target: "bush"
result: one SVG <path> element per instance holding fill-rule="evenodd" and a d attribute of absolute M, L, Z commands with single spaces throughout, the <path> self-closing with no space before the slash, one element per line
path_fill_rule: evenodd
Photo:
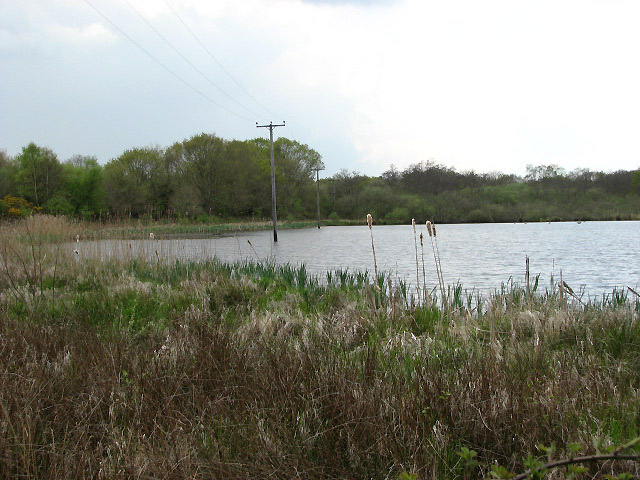
<path fill-rule="evenodd" d="M 58 196 L 54 196 L 45 203 L 44 209 L 46 213 L 54 215 L 63 215 L 70 216 L 75 213 L 75 209 L 69 200 L 64 197 Z"/>
<path fill-rule="evenodd" d="M 0 216 L 16 219 L 19 218 L 24 218 L 41 211 L 40 207 L 35 206 L 28 201 L 20 197 L 16 197 L 11 195 L 5 195 L 0 201 Z"/>
<path fill-rule="evenodd" d="M 390 224 L 403 224 L 411 222 L 411 216 L 407 208 L 396 207 L 384 217 L 385 223 Z"/>

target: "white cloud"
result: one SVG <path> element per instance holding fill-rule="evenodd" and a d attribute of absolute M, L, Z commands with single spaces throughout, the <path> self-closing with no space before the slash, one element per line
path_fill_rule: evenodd
<path fill-rule="evenodd" d="M 118 39 L 117 35 L 100 23 L 92 23 L 88 25 L 76 27 L 57 24 L 51 25 L 48 30 L 48 36 L 51 40 L 63 43 L 85 46 L 88 44 L 105 43 L 115 43 Z"/>

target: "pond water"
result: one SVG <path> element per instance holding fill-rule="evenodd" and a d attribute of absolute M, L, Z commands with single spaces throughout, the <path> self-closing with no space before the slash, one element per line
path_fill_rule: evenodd
<path fill-rule="evenodd" d="M 510 280 L 524 284 L 525 260 L 529 256 L 531 279 L 540 274 L 540 287 L 545 288 L 560 277 L 577 292 L 581 290 L 591 295 L 609 293 L 615 288 L 633 287 L 637 292 L 640 281 L 640 222 L 569 222 L 562 223 L 438 225 L 436 238 L 445 284 L 461 283 L 466 290 L 490 291 Z M 370 230 L 365 226 L 330 227 L 278 231 L 278 243 L 273 242 L 273 231 L 249 232 L 229 236 L 200 238 L 163 238 L 157 234 L 153 240 L 113 240 L 82 243 L 82 249 L 89 255 L 108 256 L 137 255 L 168 260 L 200 260 L 215 257 L 223 261 L 271 261 L 296 265 L 305 264 L 308 271 L 324 277 L 325 272 L 346 269 L 352 271 L 374 270 Z M 416 245 L 412 226 L 374 226 L 372 230 L 379 272 L 389 272 L 392 277 L 416 286 Z M 423 257 L 427 284 L 431 288 L 437 286 L 433 249 L 424 224 L 416 228 L 424 234 L 424 247 L 417 239 L 418 275 L 422 284 Z"/>

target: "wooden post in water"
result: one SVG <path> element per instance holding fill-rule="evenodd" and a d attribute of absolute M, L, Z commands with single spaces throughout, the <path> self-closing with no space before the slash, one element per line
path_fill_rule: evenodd
<path fill-rule="evenodd" d="M 317 226 L 319 230 L 320 228 L 320 200 L 319 179 L 319 171 L 325 169 L 322 167 L 317 167 L 312 169 L 316 171 L 317 189 Z"/>

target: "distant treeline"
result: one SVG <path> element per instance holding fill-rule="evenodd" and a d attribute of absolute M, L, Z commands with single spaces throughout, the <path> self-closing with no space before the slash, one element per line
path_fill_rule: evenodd
<path fill-rule="evenodd" d="M 88 219 L 150 218 L 189 221 L 207 221 L 269 218 L 271 214 L 271 183 L 269 141 L 262 139 L 232 142 L 204 132 L 166 148 L 151 147 L 128 150 L 102 167 L 92 156 L 75 156 L 62 163 L 50 149 L 30 143 L 13 159 L 0 150 L 0 218 L 15 218 L 39 211 Z M 428 219 L 441 223 L 582 220 L 640 219 L 640 171 L 594 172 L 584 168 L 567 172 L 555 165 L 528 166 L 526 177 L 498 173 L 461 172 L 432 162 L 420 162 L 400 171 L 393 167 L 376 178 L 344 170 L 320 181 L 321 215 L 334 221 L 341 219 L 363 219 L 370 212 L 377 223 L 408 223 L 413 217 L 420 221 Z M 315 168 L 323 167 L 320 154 L 306 145 L 281 137 L 274 144 L 275 155 L 278 216 L 290 219 L 314 218 L 316 214 Z"/>

